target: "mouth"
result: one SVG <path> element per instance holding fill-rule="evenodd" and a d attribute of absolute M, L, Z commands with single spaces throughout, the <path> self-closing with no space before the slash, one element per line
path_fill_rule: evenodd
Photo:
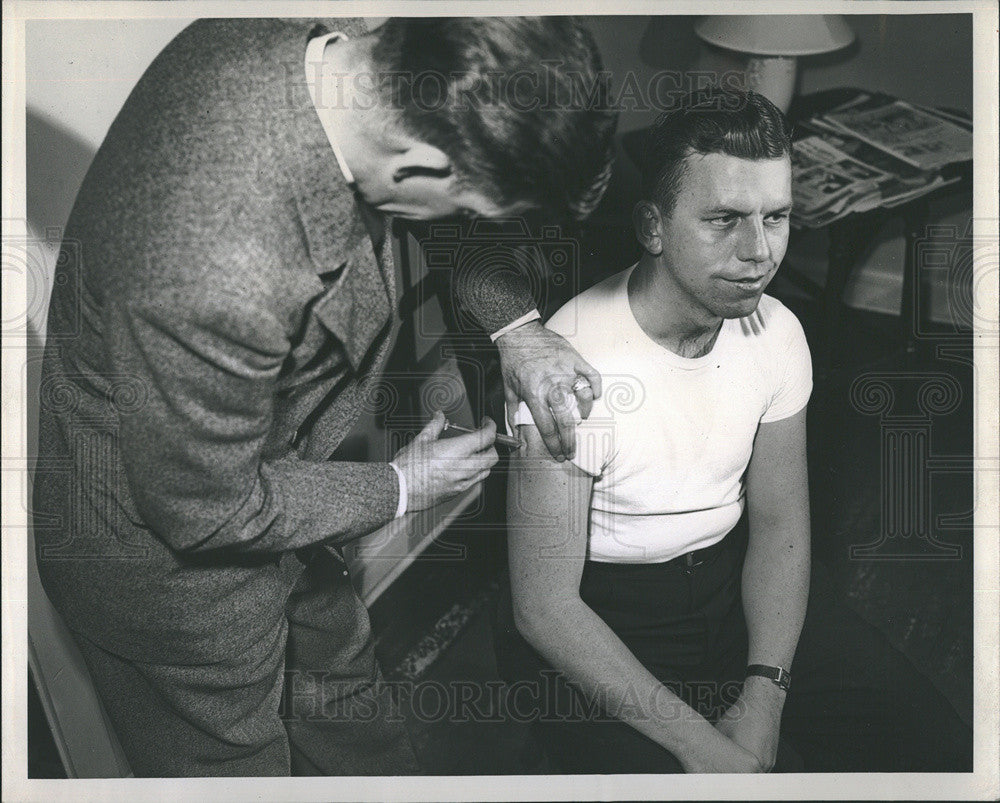
<path fill-rule="evenodd" d="M 754 293 L 762 289 L 767 281 L 769 274 L 767 273 L 757 276 L 744 277 L 737 279 L 724 279 L 737 288 L 747 293 Z"/>

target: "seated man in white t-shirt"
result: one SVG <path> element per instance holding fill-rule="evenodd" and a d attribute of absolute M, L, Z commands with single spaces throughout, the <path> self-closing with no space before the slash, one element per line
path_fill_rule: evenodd
<path fill-rule="evenodd" d="M 508 501 L 509 545 L 513 622 L 532 649 L 522 651 L 519 672 L 530 664 L 539 671 L 538 728 L 544 747 L 560 769 L 583 772 L 751 772 L 778 769 L 840 770 L 969 769 L 971 736 L 941 697 L 870 628 L 820 593 L 810 603 L 810 622 L 800 642 L 810 585 L 810 530 L 806 451 L 806 407 L 812 387 L 810 353 L 798 319 L 779 301 L 763 294 L 786 252 L 791 202 L 790 140 L 787 124 L 775 106 L 759 95 L 712 90 L 687 96 L 680 109 L 661 118 L 650 140 L 648 185 L 633 217 L 644 253 L 637 264 L 582 293 L 558 311 L 546 325 L 566 338 L 603 376 L 604 393 L 578 428 L 576 456 L 569 462 L 553 462 L 523 405 L 514 419 L 527 446 L 512 459 Z M 510 666 L 513 651 L 500 635 L 501 666 Z"/>

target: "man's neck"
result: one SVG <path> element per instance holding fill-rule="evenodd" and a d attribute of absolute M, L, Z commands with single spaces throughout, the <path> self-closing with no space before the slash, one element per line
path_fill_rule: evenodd
<path fill-rule="evenodd" d="M 364 37 L 356 40 L 335 39 L 327 43 L 323 55 L 324 64 L 323 81 L 321 85 L 322 113 L 330 123 L 337 145 L 361 195 L 367 198 L 378 196 L 371 177 L 379 174 L 374 168 L 380 158 L 379 150 L 371 132 L 377 128 L 374 118 L 378 110 L 370 93 L 374 91 L 374 77 L 360 83 L 365 89 L 359 91 L 357 77 L 370 68 L 371 39 Z"/>
<path fill-rule="evenodd" d="M 634 316 L 642 329 L 653 340 L 681 357 L 692 358 L 703 356 L 711 351 L 720 332 L 723 319 L 693 306 L 684 293 L 667 279 L 665 271 L 661 269 L 656 258 L 645 252 L 632 274 L 628 284 L 628 300 Z"/>

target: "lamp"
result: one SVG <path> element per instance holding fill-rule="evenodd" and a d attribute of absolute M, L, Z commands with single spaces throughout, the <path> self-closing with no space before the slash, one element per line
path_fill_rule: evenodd
<path fill-rule="evenodd" d="M 700 39 L 712 45 L 749 55 L 746 66 L 747 84 L 749 88 L 767 97 L 783 112 L 787 112 L 795 87 L 796 57 L 836 51 L 852 43 L 856 36 L 842 15 L 714 15 L 705 17 L 695 24 L 695 32 Z"/>

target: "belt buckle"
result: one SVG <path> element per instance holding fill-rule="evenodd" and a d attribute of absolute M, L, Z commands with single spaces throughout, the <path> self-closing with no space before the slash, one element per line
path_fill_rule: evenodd
<path fill-rule="evenodd" d="M 695 568 L 701 565 L 705 562 L 704 559 L 700 560 L 695 559 L 695 550 L 684 555 L 683 554 L 684 571 L 690 573 Z"/>

